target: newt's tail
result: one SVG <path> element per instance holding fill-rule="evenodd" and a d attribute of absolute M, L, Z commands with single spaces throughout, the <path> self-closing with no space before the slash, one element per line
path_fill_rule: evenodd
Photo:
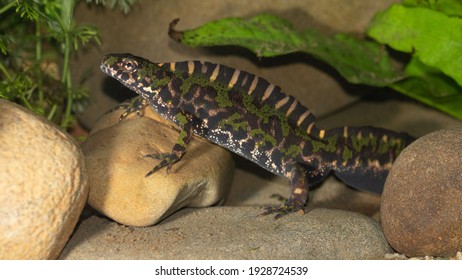
<path fill-rule="evenodd" d="M 385 180 L 394 161 L 403 149 L 416 139 L 405 133 L 400 133 L 380 128 L 364 126 L 366 127 L 346 127 L 336 128 L 326 131 L 326 138 L 330 135 L 339 135 L 337 142 L 337 160 L 332 168 L 336 176 L 348 185 L 358 189 L 380 194 L 382 192 Z"/>

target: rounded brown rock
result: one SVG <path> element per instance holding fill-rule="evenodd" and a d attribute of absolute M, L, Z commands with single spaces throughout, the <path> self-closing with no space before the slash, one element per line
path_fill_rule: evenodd
<path fill-rule="evenodd" d="M 93 129 L 90 135 L 82 145 L 87 164 L 90 184 L 89 204 L 99 212 L 122 224 L 133 226 L 149 226 L 155 224 L 179 209 L 186 207 L 204 207 L 218 204 L 223 201 L 231 184 L 234 167 L 234 163 L 229 152 L 222 148 L 198 137 L 194 137 L 189 145 L 188 150 L 181 160 L 174 164 L 168 174 L 165 167 L 146 177 L 146 174 L 160 161 L 144 156 L 148 154 L 170 153 L 179 135 L 174 123 L 163 119 L 147 106 L 144 117 L 138 118 L 133 113 L 119 123 L 119 118 L 124 110 L 118 110 L 103 116 Z"/>
<path fill-rule="evenodd" d="M 0 259 L 57 259 L 73 231 L 85 203 L 88 193 L 88 187 L 83 155 L 74 139 L 47 120 L 16 104 L 0 99 L 0 249 Z"/>
<path fill-rule="evenodd" d="M 404 150 L 396 160 L 386 182 L 381 203 L 381 220 L 386 238 L 395 250 L 408 256 L 452 256 L 462 248 L 462 126 L 457 128 L 442 130 L 427 135 L 417 140 Z"/>

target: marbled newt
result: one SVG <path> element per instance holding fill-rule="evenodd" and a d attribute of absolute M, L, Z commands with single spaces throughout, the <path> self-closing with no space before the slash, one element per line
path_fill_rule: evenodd
<path fill-rule="evenodd" d="M 414 140 L 411 136 L 384 129 L 366 126 L 360 127 L 343 127 L 326 130 L 320 129 L 315 125 L 315 118 L 310 111 L 293 97 L 282 92 L 279 87 L 258 76 L 222 65 L 207 62 L 191 61 L 168 63 L 153 63 L 143 58 L 128 54 L 109 54 L 102 59 L 101 70 L 141 96 L 134 106 L 129 107 L 125 113 L 139 112 L 149 105 L 163 117 L 177 124 L 180 129 L 179 137 L 171 153 L 146 155 L 161 160 L 146 176 L 150 175 L 165 166 L 170 170 L 173 164 L 182 158 L 194 133 L 252 161 L 275 174 L 286 177 L 290 181 L 291 193 L 286 202 L 279 206 L 265 208 L 263 214 L 276 213 L 276 217 L 303 209 L 307 201 L 309 187 L 320 182 L 331 172 L 348 185 L 359 189 L 377 193 L 381 193 L 386 177 L 393 162 L 404 147 Z"/>

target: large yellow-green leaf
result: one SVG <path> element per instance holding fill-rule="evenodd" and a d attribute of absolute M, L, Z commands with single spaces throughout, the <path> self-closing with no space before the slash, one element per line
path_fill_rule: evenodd
<path fill-rule="evenodd" d="M 418 6 L 431 9 L 437 11 L 444 13 L 451 16 L 462 16 L 462 1 L 460 0 L 403 0 L 403 4 L 407 6 Z"/>
<path fill-rule="evenodd" d="M 368 35 L 372 37 L 379 42 L 386 44 L 397 50 L 410 53 L 417 57 L 425 64 L 441 70 L 442 72 L 451 77 L 460 85 L 462 85 L 462 19 L 455 17 L 451 17 L 437 11 L 425 8 L 417 7 L 407 7 L 400 5 L 394 5 L 385 11 L 376 15 L 368 30 Z"/>
<path fill-rule="evenodd" d="M 458 118 L 462 120 L 462 89 L 453 79 L 445 75 L 435 68 L 424 64 L 418 59 L 414 57 L 404 70 L 408 76 L 405 80 L 399 81 L 390 85 L 390 87 L 397 91 L 431 106 Z"/>

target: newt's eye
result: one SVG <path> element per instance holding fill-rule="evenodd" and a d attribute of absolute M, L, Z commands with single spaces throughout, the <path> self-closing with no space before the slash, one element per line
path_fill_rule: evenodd
<path fill-rule="evenodd" d="M 136 61 L 129 59 L 128 59 L 123 62 L 123 66 L 126 71 L 132 72 L 136 72 L 138 64 Z"/>

